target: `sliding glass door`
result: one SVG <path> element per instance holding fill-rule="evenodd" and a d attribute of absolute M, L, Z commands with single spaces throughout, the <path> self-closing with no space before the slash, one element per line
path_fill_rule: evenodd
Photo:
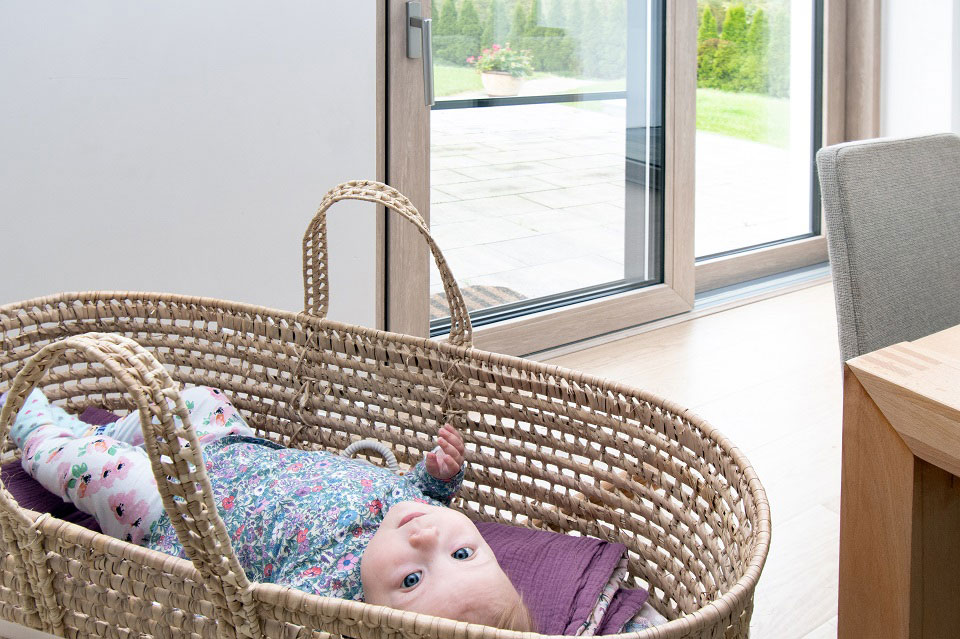
<path fill-rule="evenodd" d="M 639 289 L 664 282 L 664 103 L 666 2 L 660 0 L 445 0 L 433 3 L 433 72 L 436 101 L 430 113 L 430 227 L 459 281 L 475 326 L 508 320 Z M 439 274 L 433 268 L 430 283 L 431 333 L 448 331 L 449 317 Z"/>

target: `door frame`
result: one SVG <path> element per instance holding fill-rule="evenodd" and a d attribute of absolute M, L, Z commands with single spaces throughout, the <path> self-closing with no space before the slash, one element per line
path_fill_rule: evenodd
<path fill-rule="evenodd" d="M 664 244 L 663 283 L 624 293 L 525 316 L 474 329 L 474 343 L 478 348 L 509 354 L 526 354 L 691 310 L 694 294 L 693 202 L 696 67 L 695 36 L 696 0 L 666 1 L 665 145 Z M 429 223 L 430 109 L 424 104 L 421 60 L 406 58 L 404 24 L 405 0 L 385 0 L 387 25 L 386 104 L 386 177 L 389 183 L 409 197 Z M 388 330 L 426 336 L 429 331 L 429 255 L 415 229 L 398 228 L 390 216 L 386 219 L 385 258 L 385 325 Z M 422 11 L 429 13 L 429 2 L 422 2 Z M 683 23 L 689 28 L 676 28 Z"/>
<path fill-rule="evenodd" d="M 424 102 L 422 59 L 411 59 L 406 57 L 406 0 L 378 0 L 378 61 L 378 124 L 378 179 L 397 189 L 409 198 L 429 225 L 430 203 L 429 155 L 430 151 L 430 111 Z M 378 213 L 378 326 L 394 332 L 427 337 L 429 333 L 429 252 L 419 232 L 396 213 L 380 207 Z M 430 0 L 421 0 L 422 12 L 429 18 Z"/>

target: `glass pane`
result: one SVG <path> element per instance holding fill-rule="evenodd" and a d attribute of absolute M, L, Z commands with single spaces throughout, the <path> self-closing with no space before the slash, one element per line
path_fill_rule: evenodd
<path fill-rule="evenodd" d="M 436 105 L 431 115 L 431 229 L 454 271 L 476 323 L 483 323 L 661 281 L 662 207 L 663 0 L 444 0 L 433 3 Z M 448 312 L 438 273 L 431 271 L 431 309 L 435 332 L 441 331 Z"/>
<path fill-rule="evenodd" d="M 812 230 L 813 77 L 814 11 L 812 2 L 784 0 L 699 1 L 696 163 L 696 209 L 695 254 L 699 258 L 810 234 Z"/>

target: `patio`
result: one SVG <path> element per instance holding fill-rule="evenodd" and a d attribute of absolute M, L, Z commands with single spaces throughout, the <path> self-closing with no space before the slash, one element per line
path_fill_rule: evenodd
<path fill-rule="evenodd" d="M 624 272 L 624 215 L 625 99 L 598 102 L 436 110 L 432 112 L 431 171 L 431 228 L 466 296 L 471 310 L 547 295 L 621 279 Z M 808 232 L 808 195 L 790 184 L 796 157 L 786 149 L 711 133 L 697 132 L 696 255 L 705 255 Z M 447 316 L 438 272 L 431 267 L 432 318 Z"/>

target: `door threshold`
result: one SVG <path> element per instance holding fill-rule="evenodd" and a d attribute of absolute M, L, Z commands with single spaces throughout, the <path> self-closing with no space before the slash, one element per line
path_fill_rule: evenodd
<path fill-rule="evenodd" d="M 818 264 L 700 293 L 695 296 L 693 309 L 690 311 L 616 331 L 529 354 L 524 357 L 538 361 L 543 361 L 681 323 L 745 305 L 830 282 L 831 276 L 829 262 Z"/>

